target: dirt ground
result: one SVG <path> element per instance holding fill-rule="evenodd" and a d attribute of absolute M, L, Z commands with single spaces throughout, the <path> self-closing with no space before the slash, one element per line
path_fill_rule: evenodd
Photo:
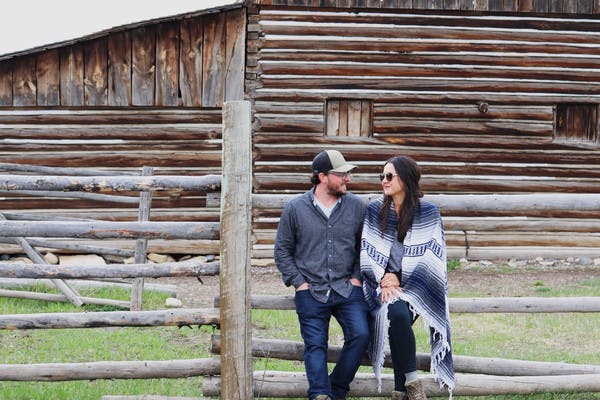
<path fill-rule="evenodd" d="M 537 296 L 543 291 L 582 286 L 588 281 L 600 279 L 600 259 L 590 260 L 586 263 L 581 263 L 577 260 L 503 260 L 463 262 L 456 268 L 448 273 L 449 292 L 469 295 L 474 297 L 483 296 Z M 202 283 L 194 278 L 170 278 L 158 279 L 155 283 L 165 283 L 177 285 L 177 296 L 182 302 L 184 307 L 195 308 L 213 308 L 214 299 L 219 293 L 219 276 L 202 276 Z M 284 286 L 279 273 L 271 260 L 261 260 L 260 266 L 253 264 L 251 272 L 251 294 L 293 294 L 293 289 Z"/>

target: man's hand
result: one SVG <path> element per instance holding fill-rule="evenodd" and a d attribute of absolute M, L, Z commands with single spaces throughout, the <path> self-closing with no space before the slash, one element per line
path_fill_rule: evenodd
<path fill-rule="evenodd" d="M 302 284 L 297 288 L 296 287 L 296 291 L 301 291 L 310 289 L 309 288 L 309 286 L 307 282 L 305 282 Z"/>
<path fill-rule="evenodd" d="M 353 286 L 362 287 L 362 282 L 359 280 L 355 278 L 350 278 L 350 282 Z"/>

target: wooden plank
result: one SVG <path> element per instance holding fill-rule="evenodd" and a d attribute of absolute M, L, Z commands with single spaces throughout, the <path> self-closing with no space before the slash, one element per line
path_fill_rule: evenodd
<path fill-rule="evenodd" d="M 220 13 L 211 15 L 205 17 L 203 44 L 203 66 L 202 70 L 203 74 L 202 83 L 202 107 L 221 107 L 223 102 L 224 88 L 224 78 L 226 50 L 225 13 Z"/>
<path fill-rule="evenodd" d="M 35 263 L 44 265 L 48 265 L 48 263 L 37 250 L 32 247 L 25 238 L 20 235 L 12 235 L 17 244 L 20 246 L 27 256 Z M 69 300 L 73 304 L 78 307 L 83 304 L 82 300 L 79 298 L 79 294 L 61 279 L 51 279 L 51 281 Z M 5 222 L 7 221 L 3 214 L 0 213 L 0 222 Z"/>
<path fill-rule="evenodd" d="M 360 134 L 361 137 L 368 137 L 372 136 L 373 132 L 372 101 L 368 100 L 361 100 L 361 111 Z"/>
<path fill-rule="evenodd" d="M 79 45 L 75 45 L 60 49 L 60 98 L 62 106 L 83 106 L 84 102 L 84 65 L 83 48 Z"/>
<path fill-rule="evenodd" d="M 354 64 L 306 62 L 301 64 L 290 62 L 274 62 L 262 65 L 262 69 L 265 74 L 282 75 L 321 75 L 329 77 L 334 68 L 337 76 L 358 76 L 369 75 L 375 77 L 383 77 L 448 78 L 479 78 L 510 79 L 516 81 L 524 79 L 525 74 L 529 79 L 548 80 L 558 80 L 563 79 L 575 83 L 600 81 L 600 73 L 592 70 L 574 71 L 567 71 L 549 68 L 545 70 L 534 71 L 523 68 L 506 69 L 492 66 L 482 66 L 475 69 L 459 66 L 441 65 L 426 69 L 419 65 L 355 63 Z M 368 82 L 362 88 L 368 88 Z M 590 94 L 599 94 L 597 90 Z M 377 83 L 381 86 L 381 82 Z"/>
<path fill-rule="evenodd" d="M 131 35 L 130 31 L 123 31 L 114 33 L 108 36 L 108 42 L 107 46 L 108 52 L 108 106 L 128 106 L 132 105 L 132 66 Z"/>
<path fill-rule="evenodd" d="M 364 78 L 357 76 L 352 72 L 345 76 L 332 77 L 332 76 L 304 78 L 300 77 L 264 77 L 261 83 L 262 89 L 284 89 L 293 87 L 298 90 L 314 89 L 318 88 L 322 90 L 335 89 L 342 87 L 352 87 L 352 90 L 394 90 L 417 93 L 438 92 L 444 90 L 454 92 L 491 92 L 508 92 L 517 93 L 521 92 L 566 94 L 579 95 L 600 95 L 600 83 L 585 83 L 583 77 L 574 81 L 559 83 L 550 80 L 546 81 L 528 81 L 515 76 L 506 79 L 488 75 L 484 77 L 483 74 L 475 81 L 466 76 L 460 77 L 461 68 L 456 68 L 453 73 L 454 77 L 447 77 L 442 73 L 437 77 L 433 71 L 430 77 L 414 76 L 395 77 L 387 76 Z M 461 70 L 466 75 L 468 66 Z M 407 70 L 407 75 L 412 73 Z M 353 93 L 349 89 L 347 93 Z"/>
<path fill-rule="evenodd" d="M 106 106 L 108 102 L 108 55 L 107 42 L 106 38 L 99 38 L 85 43 L 83 48 L 85 65 L 84 68 L 84 101 L 86 106 Z"/>
<path fill-rule="evenodd" d="M 547 13 L 549 10 L 549 4 L 550 0 L 532 0 L 532 3 L 533 11 L 541 13 Z"/>
<path fill-rule="evenodd" d="M 462 10 L 461 6 L 464 4 L 461 0 L 444 0 L 443 3 L 443 9 L 450 10 Z"/>
<path fill-rule="evenodd" d="M 12 66 L 12 61 L 2 61 L 0 64 L 0 107 L 9 107 L 13 105 L 13 89 Z"/>
<path fill-rule="evenodd" d="M 74 125 L 117 125 L 112 129 L 123 129 L 128 126 L 134 129 L 139 125 L 148 125 L 163 124 L 165 129 L 169 127 L 184 127 L 188 124 L 205 124 L 212 125 L 214 129 L 220 131 L 221 111 L 212 109 L 184 109 L 164 108 L 142 109 L 129 108 L 131 109 L 63 109 L 59 110 L 23 109 L 0 110 L 0 124 L 33 125 L 47 125 L 49 129 L 51 125 L 66 125 L 72 129 Z M 4 125 L 1 130 L 8 129 Z M 88 131 L 86 135 L 92 134 Z"/>
<path fill-rule="evenodd" d="M 239 9 L 227 12 L 225 15 L 226 21 L 226 47 L 225 62 L 226 70 L 224 71 L 225 87 L 225 92 L 224 97 L 225 101 L 240 100 L 244 100 L 245 90 L 244 84 L 245 72 L 245 32 L 246 20 L 244 7 Z"/>
<path fill-rule="evenodd" d="M 214 358 L 204 358 L 206 359 L 170 360 L 157 361 L 153 360 L 129 361 L 101 361 L 77 363 L 12 364 L 0 364 L 0 381 L 44 381 L 48 382 L 81 380 L 92 381 L 100 379 L 144 379 L 167 378 L 183 378 L 219 374 L 219 360 Z M 174 397 L 145 395 L 139 396 L 107 396 L 102 396 L 102 400 L 197 400 L 197 397 Z"/>
<path fill-rule="evenodd" d="M 132 104 L 136 106 L 149 106 L 154 105 L 155 83 L 155 58 L 156 44 L 155 30 L 153 26 L 148 26 L 135 29 L 132 32 Z"/>
<path fill-rule="evenodd" d="M 600 391 L 600 374 L 581 375 L 506 377 L 480 374 L 456 374 L 456 384 L 453 391 L 453 396 L 480 396 L 520 394 L 563 392 L 563 393 L 580 392 L 595 392 Z M 253 392 L 255 397 L 277 398 L 282 397 L 291 397 L 295 398 L 305 396 L 308 387 L 306 374 L 295 372 L 265 371 L 254 371 L 254 385 Z M 394 387 L 394 378 L 392 374 L 383 374 L 381 391 L 378 391 L 377 385 L 372 372 L 368 373 L 359 372 L 350 385 L 349 398 L 369 398 L 380 397 L 384 393 L 391 393 Z M 218 376 L 209 376 L 203 378 L 202 387 L 203 397 L 218 397 L 222 390 L 222 378 Z M 448 397 L 447 391 L 440 388 L 440 384 L 431 376 L 422 379 L 426 397 Z"/>
<path fill-rule="evenodd" d="M 131 304 L 130 309 L 134 311 L 140 311 L 142 308 L 144 283 L 144 279 L 136 277 L 132 282 L 131 299 Z M 152 198 L 152 191 L 142 191 L 140 194 L 140 199 L 138 213 L 138 221 L 149 221 Z M 134 259 L 135 263 L 142 264 L 147 262 L 147 239 L 137 239 L 136 242 Z M 142 176 L 150 176 L 154 174 L 154 168 L 145 165 L 142 169 Z"/>
<path fill-rule="evenodd" d="M 13 103 L 15 107 L 31 106 L 35 106 L 36 104 L 37 83 L 36 74 L 36 59 L 34 55 L 15 58 L 13 65 Z"/>
<path fill-rule="evenodd" d="M 171 310 L 141 311 L 136 312 L 128 311 L 96 312 L 51 313 L 0 315 L 0 329 L 59 329 L 101 327 L 118 327 L 133 326 L 137 327 L 160 326 L 205 325 L 219 325 L 219 311 L 212 309 L 169 309 Z"/>
<path fill-rule="evenodd" d="M 517 48 L 511 41 L 497 43 L 452 41 L 454 42 L 429 40 L 425 41 L 414 41 L 402 39 L 381 38 L 377 41 L 369 42 L 369 48 L 373 51 L 396 51 L 401 47 L 405 53 L 424 51 L 436 52 L 477 52 L 481 53 L 488 52 L 514 52 Z M 283 48 L 306 49 L 313 50 L 317 42 L 300 38 L 273 38 L 269 37 L 260 41 L 261 47 L 265 49 L 279 49 Z M 567 42 L 555 41 L 544 45 L 545 52 L 549 54 L 559 54 L 588 55 L 592 54 L 590 47 L 584 47 L 571 45 Z M 323 50 L 345 50 L 364 51 L 364 41 L 359 41 L 349 38 L 343 41 L 323 39 L 318 41 L 319 48 Z M 523 53 L 532 52 L 539 52 L 539 44 L 519 43 L 518 50 Z M 323 31 L 317 35 L 324 35 Z"/>
<path fill-rule="evenodd" d="M 594 0 L 580 0 L 574 4 L 577 6 L 575 13 L 579 14 L 594 14 Z"/>
<path fill-rule="evenodd" d="M 338 136 L 348 136 L 348 109 L 350 100 L 340 100 L 339 123 Z"/>
<path fill-rule="evenodd" d="M 335 99 L 331 99 L 326 102 L 327 105 L 326 120 L 327 127 L 326 128 L 327 136 L 338 136 L 339 134 L 340 105 L 340 100 Z"/>
<path fill-rule="evenodd" d="M 533 1 L 535 0 L 519 0 L 517 5 L 519 13 L 520 12 L 521 12 L 525 13 L 533 11 Z"/>
<path fill-rule="evenodd" d="M 474 65 L 522 67 L 554 67 L 595 69 L 598 65 L 598 59 L 591 55 L 574 58 L 542 55 L 531 55 L 525 58 L 521 55 L 513 54 L 496 54 L 484 52 L 475 52 L 468 54 L 439 54 L 439 52 L 428 54 L 399 53 L 393 54 L 372 53 L 364 49 L 356 48 L 342 53 L 327 49 L 321 49 L 313 51 L 308 49 L 292 50 L 283 50 L 261 54 L 260 61 L 304 61 L 355 62 L 359 59 L 361 62 L 378 63 L 427 64 L 445 64 Z"/>
<path fill-rule="evenodd" d="M 157 25 L 156 34 L 156 94 L 155 105 L 160 106 L 178 106 L 180 102 L 179 91 L 179 24 L 174 22 L 170 22 Z"/>
<path fill-rule="evenodd" d="M 421 104 L 426 103 L 449 104 L 470 104 L 481 101 L 481 98 L 485 98 L 487 102 L 502 105 L 527 105 L 546 106 L 558 103 L 588 103 L 598 104 L 600 100 L 600 95 L 580 95 L 558 94 L 537 94 L 480 92 L 472 93 L 450 92 L 440 93 L 392 91 L 384 92 L 373 89 L 361 91 L 360 98 L 371 99 L 391 103 Z M 285 92 L 278 90 L 260 89 L 253 94 L 255 99 L 261 101 L 285 101 L 291 98 L 299 102 L 309 102 L 324 101 L 332 95 L 328 92 L 308 89 L 298 90 L 291 89 Z M 356 94 L 350 91 L 337 91 L 334 96 L 343 99 L 349 99 L 356 98 Z"/>
<path fill-rule="evenodd" d="M 221 129 L 221 124 L 186 124 L 114 125 L 108 124 L 102 125 L 93 124 L 78 126 L 38 126 L 0 125 L 0 138 L 29 139 L 79 139 L 84 136 L 88 139 L 115 139 L 141 141 L 149 141 L 147 149 L 154 147 L 151 141 L 162 140 L 176 141 L 181 140 L 189 140 L 194 147 L 202 140 L 218 139 L 220 137 L 217 133 Z M 127 144 L 133 147 L 143 147 L 143 143 L 121 143 L 123 144 L 113 143 L 115 148 L 126 149 Z M 78 143 L 82 148 L 86 148 L 86 143 Z M 217 148 L 209 143 L 204 143 L 210 148 Z M 32 151 L 36 149 L 35 145 L 30 143 Z M 93 144 L 101 147 L 101 144 Z M 163 144 L 168 145 L 169 141 Z"/>
<path fill-rule="evenodd" d="M 326 14 L 306 12 L 288 13 L 279 12 L 275 14 L 262 14 L 260 20 L 252 20 L 256 23 L 277 21 L 288 23 L 283 25 L 290 25 L 294 23 L 308 22 L 313 23 L 335 23 L 341 26 L 345 23 L 351 24 L 362 23 L 366 27 L 374 25 L 414 26 L 449 28 L 447 27 L 463 28 L 467 26 L 471 28 L 477 27 L 486 29 L 493 28 L 502 28 L 508 30 L 516 30 L 531 29 L 546 33 L 562 31 L 586 32 L 594 33 L 599 22 L 589 19 L 574 19 L 552 18 L 552 24 L 548 25 L 548 19 L 531 16 L 527 18 L 505 18 L 501 15 L 489 15 L 483 18 L 476 15 L 435 13 L 381 13 L 377 14 L 369 13 L 330 13 Z M 475 4 L 471 4 L 469 9 L 473 9 Z M 460 0 L 467 2 L 473 0 Z M 330 28 L 326 24 L 324 28 Z"/>
<path fill-rule="evenodd" d="M 56 106 L 60 105 L 60 64 L 59 49 L 55 49 L 53 50 L 49 50 L 39 54 L 37 57 L 36 69 L 37 67 L 37 106 Z"/>
<path fill-rule="evenodd" d="M 252 178 L 251 109 L 248 101 L 234 101 L 224 103 L 223 116 L 224 126 L 223 141 L 223 177 L 221 195 L 221 267 L 219 276 L 221 305 L 221 320 L 223 351 L 221 357 L 221 373 L 223 377 L 223 384 L 221 390 L 223 398 L 239 400 L 252 398 L 252 388 L 253 384 L 252 371 L 250 305 L 249 281 L 251 237 L 250 238 L 252 201 L 251 196 Z"/>
<path fill-rule="evenodd" d="M 198 107 L 202 105 L 202 86 L 203 68 L 203 37 L 204 27 L 202 17 L 181 20 L 180 26 L 180 68 L 179 66 L 180 75 L 179 79 L 183 106 L 192 107 Z"/>
<path fill-rule="evenodd" d="M 362 109 L 362 100 L 352 100 L 348 102 L 348 122 L 347 135 L 353 137 L 361 136 Z"/>

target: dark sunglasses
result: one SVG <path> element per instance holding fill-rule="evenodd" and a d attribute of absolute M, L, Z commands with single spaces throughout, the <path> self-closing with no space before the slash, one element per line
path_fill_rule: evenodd
<path fill-rule="evenodd" d="M 380 181 L 384 181 L 384 179 L 388 182 L 389 182 L 394 178 L 392 177 L 398 176 L 398 174 L 394 174 L 390 172 L 387 173 L 379 175 Z"/>

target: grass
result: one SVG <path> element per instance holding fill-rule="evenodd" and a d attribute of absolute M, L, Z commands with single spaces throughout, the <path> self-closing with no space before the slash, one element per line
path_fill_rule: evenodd
<path fill-rule="evenodd" d="M 212 327 L 193 328 L 155 327 L 149 328 L 112 328 L 0 331 L 0 364 L 86 362 L 106 360 L 160 360 L 210 357 L 209 349 Z M 585 314 L 452 314 L 454 353 L 458 355 L 510 358 L 541 361 L 559 361 L 571 363 L 600 364 L 600 355 L 597 349 L 597 331 L 600 324 L 600 313 Z M 201 378 L 181 379 L 71 381 L 61 382 L 0 382 L 0 399 L 58 399 L 100 399 L 104 395 L 124 395 L 147 394 L 197 397 L 201 396 Z M 253 310 L 253 333 L 256 337 L 295 340 L 301 340 L 296 316 L 293 311 Z M 0 298 L 0 314 L 95 311 L 99 308 L 87 306 L 82 310 L 69 304 L 5 298 Z M 600 278 L 591 278 L 567 287 L 552 287 L 542 280 L 532 283 L 531 295 L 548 296 L 600 296 Z M 526 400 L 600 399 L 600 393 L 585 394 L 547 394 L 520 396 L 455 397 L 458 400 Z M 254 361 L 255 370 L 303 371 L 302 362 L 261 358 Z M 127 300 L 129 292 L 119 289 L 103 289 L 81 295 Z M 418 351 L 429 352 L 428 334 L 419 319 L 414 328 L 417 338 Z M 144 299 L 145 309 L 162 309 L 167 295 L 153 292 Z M 331 324 L 331 343 L 342 344 L 342 332 L 335 321 Z M 456 297 L 481 296 L 473 293 L 452 293 Z M 370 367 L 361 367 L 361 372 L 371 372 Z M 32 290 L 48 291 L 44 288 L 36 287 Z"/>

